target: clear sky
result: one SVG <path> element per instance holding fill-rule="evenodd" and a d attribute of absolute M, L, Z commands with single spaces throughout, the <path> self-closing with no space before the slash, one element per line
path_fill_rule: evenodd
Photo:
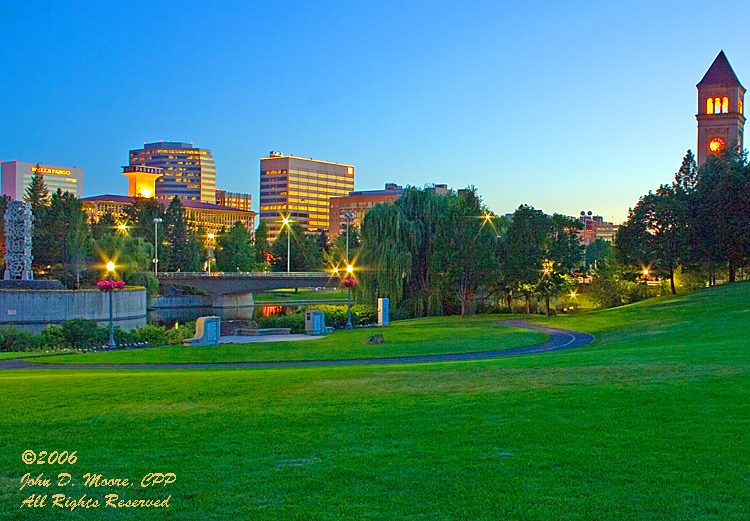
<path fill-rule="evenodd" d="M 128 151 L 153 141 L 187 141 L 214 151 L 218 188 L 252 193 L 254 209 L 258 207 L 259 159 L 272 151 L 355 165 L 356 190 L 379 189 L 387 182 L 420 186 L 443 182 L 454 188 L 475 185 L 489 208 L 505 214 L 524 202 L 548 212 L 575 215 L 583 209 L 620 221 L 643 193 L 671 180 L 688 148 L 696 149 L 697 83 L 722 48 L 743 84 L 750 84 L 750 5 L 695 2 L 507 2 L 499 1 L 255 2 L 225 1 L 97 2 L 14 0 L 0 3 L 0 161 L 17 159 L 85 168 L 85 195 L 127 192 L 127 179 L 119 173 L 128 160 Z"/>

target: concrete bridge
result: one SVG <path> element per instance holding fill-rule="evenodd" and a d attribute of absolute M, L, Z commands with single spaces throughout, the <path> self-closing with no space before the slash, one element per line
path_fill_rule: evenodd
<path fill-rule="evenodd" d="M 210 273 L 204 272 L 164 272 L 157 275 L 158 279 L 163 283 L 187 286 L 197 288 L 214 295 L 241 294 L 259 292 L 277 289 L 320 287 L 337 287 L 339 283 L 339 277 L 326 272 L 226 272 Z"/>
<path fill-rule="evenodd" d="M 216 273 L 198 272 L 164 272 L 157 275 L 161 283 L 193 287 L 205 291 L 211 295 L 210 304 L 214 314 L 221 316 L 223 320 L 238 319 L 252 319 L 255 305 L 252 293 L 276 289 L 322 287 L 338 287 L 339 277 L 326 272 L 220 272 Z M 163 297 L 159 303 L 159 308 L 170 309 L 170 297 Z"/>

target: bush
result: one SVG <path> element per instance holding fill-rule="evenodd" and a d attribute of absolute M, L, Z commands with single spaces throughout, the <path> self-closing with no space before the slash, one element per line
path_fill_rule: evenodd
<path fill-rule="evenodd" d="M 308 306 L 307 309 L 315 309 L 323 311 L 326 315 L 326 325 L 341 329 L 345 328 L 347 321 L 347 305 L 316 305 L 314 306 Z M 358 305 L 352 305 L 351 310 L 352 316 L 351 318 L 353 326 L 368 325 L 377 323 L 377 310 L 374 306 L 356 304 Z M 304 314 L 302 320 L 302 329 L 304 332 Z"/>
<path fill-rule="evenodd" d="M 182 345 L 183 340 L 194 337 L 195 333 L 195 322 L 191 321 L 182 326 L 177 329 L 171 328 L 165 331 L 165 345 Z"/>
<path fill-rule="evenodd" d="M 41 332 L 41 343 L 44 347 L 52 349 L 65 348 L 65 336 L 61 327 L 53 324 L 49 324 Z"/>
<path fill-rule="evenodd" d="M 272 315 L 268 317 L 260 317 L 258 321 L 258 328 L 290 328 L 293 333 L 304 333 L 305 329 L 305 321 L 304 310 L 298 310 L 293 313 L 286 315 Z"/>
<path fill-rule="evenodd" d="M 65 346 L 75 348 L 88 348 L 105 344 L 108 342 L 108 329 L 97 325 L 96 321 L 92 320 L 78 318 L 70 320 L 63 321 L 61 329 L 65 340 Z"/>
<path fill-rule="evenodd" d="M 166 345 L 166 339 L 167 335 L 164 329 L 161 327 L 153 325 L 146 325 L 133 331 L 132 334 L 135 340 L 148 343 L 152 347 Z"/>
<path fill-rule="evenodd" d="M 30 351 L 42 348 L 41 335 L 37 335 L 29 331 L 12 326 L 0 327 L 0 352 Z"/>

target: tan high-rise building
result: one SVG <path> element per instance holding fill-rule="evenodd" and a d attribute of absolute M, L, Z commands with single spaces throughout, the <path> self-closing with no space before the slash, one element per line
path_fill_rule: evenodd
<path fill-rule="evenodd" d="M 287 155 L 272 151 L 269 157 L 261 158 L 260 167 L 260 218 L 267 224 L 269 240 L 274 240 L 281 230 L 283 217 L 288 217 L 291 221 L 300 225 L 307 233 L 314 234 L 329 230 L 329 199 L 338 196 L 345 196 L 354 189 L 354 166 Z"/>
<path fill-rule="evenodd" d="M 698 94 L 698 113 L 696 117 L 698 122 L 697 165 L 702 165 L 709 155 L 721 152 L 726 146 L 743 145 L 743 135 L 745 119 L 743 112 L 743 103 L 745 90 L 736 76 L 723 51 L 721 51 L 701 81 L 697 84 Z"/>

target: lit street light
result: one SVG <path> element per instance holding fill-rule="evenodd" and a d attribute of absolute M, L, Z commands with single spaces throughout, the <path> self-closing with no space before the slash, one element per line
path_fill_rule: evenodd
<path fill-rule="evenodd" d="M 117 347 L 114 338 L 113 311 L 113 299 L 114 287 L 109 287 L 109 336 L 108 349 L 114 349 Z M 108 277 L 110 284 L 113 280 L 113 274 L 115 267 L 114 263 L 110 260 L 106 265 L 108 273 Z"/>
<path fill-rule="evenodd" d="M 351 285 L 347 283 L 348 293 L 348 301 L 347 320 L 346 329 L 352 329 L 351 314 Z M 353 266 L 349 263 L 346 268 L 348 280 L 353 278 Z"/>
<path fill-rule="evenodd" d="M 154 261 L 154 276 L 158 275 L 158 224 L 164 221 L 160 218 L 155 218 L 153 219 L 155 231 L 154 244 L 155 249 L 154 256 L 155 254 Z"/>
<path fill-rule="evenodd" d="M 207 261 L 208 273 L 210 276 L 211 272 L 211 263 L 213 256 L 213 248 L 209 246 L 208 251 L 208 257 Z M 215 237 L 214 233 L 209 233 L 207 236 L 210 242 L 208 243 L 213 246 L 213 241 Z"/>
<path fill-rule="evenodd" d="M 288 217 L 284 217 L 282 221 L 283 224 L 282 227 L 283 230 L 284 225 L 287 226 L 287 273 L 291 272 L 290 271 L 290 243 L 291 229 L 289 225 L 290 221 Z"/>

